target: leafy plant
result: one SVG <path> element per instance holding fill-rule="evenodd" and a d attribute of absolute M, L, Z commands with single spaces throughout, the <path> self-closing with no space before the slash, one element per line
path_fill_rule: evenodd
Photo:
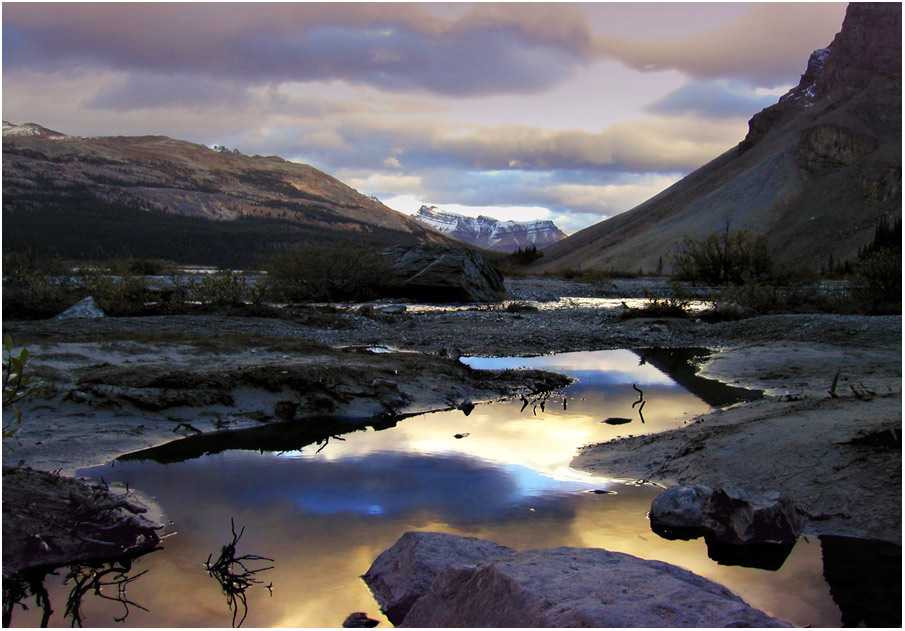
<path fill-rule="evenodd" d="M 21 411 L 14 404 L 37 391 L 43 383 L 33 380 L 25 374 L 25 367 L 29 360 L 29 351 L 23 347 L 17 355 L 13 355 L 14 345 L 12 336 L 7 333 L 4 337 L 3 342 L 4 358 L 2 362 L 3 380 L 3 388 L 2 403 L 3 407 L 11 406 L 15 413 L 15 428 L 12 423 L 3 426 L 2 433 L 3 438 L 15 437 L 22 422 Z"/>

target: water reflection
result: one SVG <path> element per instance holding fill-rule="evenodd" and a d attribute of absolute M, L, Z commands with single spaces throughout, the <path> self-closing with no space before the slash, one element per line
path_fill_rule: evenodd
<path fill-rule="evenodd" d="M 107 611 L 108 616 L 100 616 L 101 620 L 112 618 L 115 623 L 123 623 L 135 609 L 148 613 L 147 608 L 127 596 L 128 585 L 147 573 L 148 569 L 134 573 L 132 566 L 135 557 L 125 557 L 117 560 L 96 563 L 86 562 L 66 566 L 63 586 L 69 586 L 63 617 L 69 620 L 72 627 L 82 627 L 87 616 L 83 612 L 86 596 L 92 595 L 98 600 L 117 604 L 120 612 Z M 3 627 L 10 627 L 17 606 L 23 611 L 28 611 L 28 599 L 34 597 L 35 614 L 40 611 L 40 627 L 48 627 L 54 612 L 52 602 L 61 600 L 60 590 L 54 590 L 53 600 L 47 585 L 49 577 L 59 577 L 59 570 L 34 568 L 3 579 Z"/>
<path fill-rule="evenodd" d="M 230 519 L 232 537 L 231 541 L 222 547 L 219 557 L 212 564 L 211 560 L 213 555 L 209 555 L 204 567 L 209 575 L 219 583 L 226 598 L 227 605 L 232 613 L 232 628 L 241 627 L 247 617 L 248 611 L 246 591 L 255 585 L 264 584 L 255 575 L 259 573 L 272 570 L 274 566 L 251 568 L 247 565 L 253 561 L 265 561 L 273 563 L 273 559 L 252 554 L 246 554 L 238 556 L 236 547 L 245 531 L 244 527 L 236 534 L 234 519 Z M 271 582 L 266 586 L 271 595 L 273 586 Z M 243 611 L 239 618 L 240 606 Z"/>
<path fill-rule="evenodd" d="M 837 536 L 821 536 L 824 575 L 829 585 L 832 597 L 842 611 L 842 624 L 847 627 L 881 627 L 902 628 L 902 578 L 901 547 L 887 542 L 855 539 Z"/>
<path fill-rule="evenodd" d="M 577 375 L 582 380 L 566 389 L 567 405 L 548 404 L 536 414 L 519 400 L 476 406 L 468 416 L 456 410 L 368 426 L 314 420 L 182 440 L 163 448 L 136 453 L 112 466 L 83 471 L 79 474 L 125 482 L 155 495 L 176 527 L 161 552 L 140 561 L 147 575 L 130 587 L 130 596 L 152 612 L 136 611 L 122 623 L 126 626 L 229 626 L 233 615 L 223 607 L 223 591 L 209 578 L 202 560 L 222 545 L 223 524 L 232 518 L 248 527 L 242 545 L 276 562 L 266 577 L 276 586 L 271 594 L 249 590 L 247 627 L 339 627 L 350 612 L 361 611 L 389 626 L 360 577 L 376 556 L 409 529 L 434 530 L 481 537 L 518 549 L 564 546 L 600 547 L 676 564 L 727 586 L 751 604 L 781 618 L 815 626 L 838 626 L 841 618 L 823 577 L 819 541 L 799 541 L 780 570 L 773 572 L 719 565 L 708 558 L 705 541 L 668 541 L 651 534 L 646 514 L 659 489 L 630 486 L 576 472 L 568 466 L 578 446 L 623 435 L 680 427 L 685 420 L 712 407 L 679 385 L 655 365 L 662 358 L 618 351 L 516 360 Z M 93 619 L 110 619 L 109 603 L 90 601 L 83 606 Z M 632 383 L 645 391 L 644 426 L 632 412 L 637 396 Z M 40 621 L 37 612 L 25 612 L 16 623 L 34 626 Z M 629 424 L 612 426 L 601 421 L 615 416 L 635 419 Z M 64 586 L 47 586 L 52 599 L 59 598 Z M 326 435 L 344 438 L 326 443 Z"/>

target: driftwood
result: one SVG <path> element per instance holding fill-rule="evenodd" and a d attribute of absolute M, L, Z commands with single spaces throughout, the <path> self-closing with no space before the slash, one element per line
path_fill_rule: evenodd
<path fill-rule="evenodd" d="M 211 554 L 205 563 L 208 573 L 219 582 L 227 600 L 227 604 L 232 612 L 232 627 L 240 627 L 247 616 L 248 610 L 245 591 L 255 584 L 263 584 L 253 576 L 257 573 L 273 569 L 273 566 L 255 569 L 249 569 L 244 563 L 250 561 L 269 561 L 273 563 L 273 559 L 256 555 L 250 555 L 236 556 L 236 547 L 244 531 L 244 526 L 237 535 L 234 522 L 231 517 L 231 525 L 232 539 L 229 543 L 222 547 L 220 555 L 216 561 L 211 564 Z M 243 610 L 242 618 L 236 623 L 240 604 Z M 265 586 L 272 593 L 272 583 Z"/>

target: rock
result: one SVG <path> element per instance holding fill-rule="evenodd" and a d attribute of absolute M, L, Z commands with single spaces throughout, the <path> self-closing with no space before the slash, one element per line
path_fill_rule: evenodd
<path fill-rule="evenodd" d="M 494 302 L 500 300 L 505 294 L 503 278 L 499 271 L 479 254 L 471 250 L 422 244 L 415 246 L 396 246 L 383 251 L 383 255 L 391 260 L 391 277 L 384 288 L 385 294 L 432 302 Z"/>
<path fill-rule="evenodd" d="M 89 398 L 87 394 L 79 390 L 73 389 L 68 394 L 66 398 L 74 402 L 79 403 L 83 403 L 88 402 Z"/>
<path fill-rule="evenodd" d="M 414 603 L 398 626 L 411 627 L 725 627 L 738 626 L 779 627 L 792 626 L 751 607 L 727 589 L 709 580 L 672 565 L 605 550 L 561 547 L 552 549 L 511 552 L 504 558 L 490 559 L 469 565 L 451 564 L 437 574 L 426 593 Z M 455 547 L 457 537 L 446 535 L 438 542 Z M 407 568 L 399 567 L 395 571 L 399 580 L 405 580 Z M 469 547 L 477 540 L 467 538 Z"/>
<path fill-rule="evenodd" d="M 273 412 L 274 416 L 282 420 L 292 420 L 295 418 L 299 405 L 298 403 L 286 400 L 281 400 L 274 405 Z"/>
<path fill-rule="evenodd" d="M 364 612 L 356 612 L 349 615 L 342 624 L 342 628 L 371 628 L 376 627 L 379 623 L 379 621 L 372 619 Z"/>
<path fill-rule="evenodd" d="M 745 491 L 729 486 L 715 490 L 703 485 L 673 487 L 664 491 L 652 502 L 650 516 L 652 530 L 668 538 L 692 538 L 706 534 L 717 542 L 736 545 L 772 544 L 786 546 L 794 544 L 803 531 L 804 519 L 787 496 L 779 492 L 771 491 L 760 494 Z"/>
<path fill-rule="evenodd" d="M 105 317 L 103 310 L 98 306 L 93 297 L 90 296 L 83 299 L 56 316 L 56 319 L 83 318 L 98 318 Z"/>
<path fill-rule="evenodd" d="M 809 171 L 846 166 L 858 162 L 878 148 L 880 142 L 872 136 L 859 133 L 849 128 L 834 124 L 822 124 L 809 127 L 803 130 L 800 135 L 798 160 L 800 165 Z"/>
<path fill-rule="evenodd" d="M 465 416 L 469 416 L 471 412 L 475 409 L 475 405 L 470 399 L 466 398 L 464 401 L 457 406 L 457 409 L 463 412 Z"/>
<path fill-rule="evenodd" d="M 721 542 L 733 544 L 771 544 L 788 545 L 794 543 L 802 533 L 804 520 L 788 496 L 776 491 L 771 491 L 761 494 L 751 493 L 729 486 L 714 490 L 706 507 L 703 526 L 713 532 L 716 539 Z"/>
<path fill-rule="evenodd" d="M 480 539 L 433 532 L 412 532 L 400 536 L 396 543 L 377 557 L 363 578 L 388 619 L 395 625 L 400 624 L 416 600 L 427 593 L 436 575 L 448 567 L 473 566 L 480 563 L 509 556 L 514 553 L 512 549 Z"/>
<path fill-rule="evenodd" d="M 652 529 L 666 538 L 694 538 L 701 536 L 704 532 L 695 532 L 703 528 L 705 510 L 713 492 L 712 488 L 702 485 L 670 487 L 657 496 L 652 503 L 649 515 Z M 683 529 L 691 529 L 690 537 L 680 535 Z M 677 537 L 671 536 L 678 533 Z"/>
<path fill-rule="evenodd" d="M 611 425 L 618 425 L 630 423 L 632 422 L 632 419 L 619 417 L 609 417 L 601 422 Z"/>
<path fill-rule="evenodd" d="M 406 305 L 389 305 L 379 309 L 380 314 L 391 314 L 389 315 L 398 314 L 403 314 L 407 312 L 407 308 Z"/>

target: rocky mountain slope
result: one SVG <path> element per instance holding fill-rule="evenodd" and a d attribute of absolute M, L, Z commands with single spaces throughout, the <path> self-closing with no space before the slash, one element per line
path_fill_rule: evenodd
<path fill-rule="evenodd" d="M 901 3 L 851 3 L 841 31 L 827 48 L 813 52 L 798 86 L 750 120 L 748 135 L 740 144 L 632 210 L 585 229 L 546 249 L 538 269 L 578 268 L 655 269 L 661 256 L 668 270 L 670 253 L 684 237 L 701 238 L 717 231 L 747 228 L 766 235 L 777 261 L 820 267 L 832 255 L 836 261 L 855 258 L 858 248 L 869 242 L 880 216 L 901 217 L 901 105 Z"/>
<path fill-rule="evenodd" d="M 567 236 L 550 220 L 539 220 L 523 222 L 509 221 L 501 221 L 487 216 L 469 217 L 441 210 L 435 206 L 423 205 L 412 218 L 456 239 L 478 247 L 504 252 L 513 252 L 520 248 L 535 246 L 539 249 L 560 241 Z"/>
<path fill-rule="evenodd" d="M 127 255 L 175 259 L 181 262 L 228 265 L 249 264 L 280 247 L 306 241 L 339 241 L 350 236 L 384 246 L 422 242 L 451 243 L 450 239 L 340 182 L 315 168 L 273 156 L 249 156 L 161 136 L 121 137 L 83 137 L 66 135 L 32 123 L 17 125 L 3 122 L 3 250 L 31 247 L 73 258 Z"/>

